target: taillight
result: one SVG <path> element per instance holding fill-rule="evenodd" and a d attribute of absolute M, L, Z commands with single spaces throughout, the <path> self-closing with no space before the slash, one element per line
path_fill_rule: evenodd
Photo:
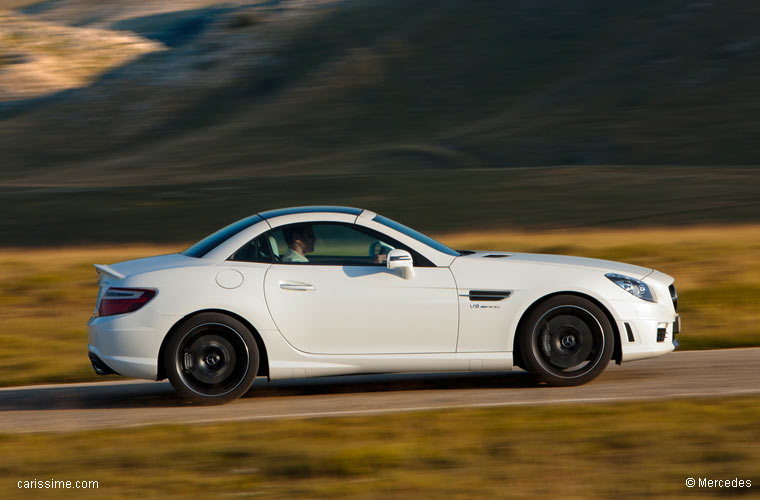
<path fill-rule="evenodd" d="M 142 307 L 156 295 L 156 291 L 151 289 L 123 288 L 109 288 L 106 292 L 101 301 L 98 310 L 98 316 L 107 316 L 134 312 Z"/>

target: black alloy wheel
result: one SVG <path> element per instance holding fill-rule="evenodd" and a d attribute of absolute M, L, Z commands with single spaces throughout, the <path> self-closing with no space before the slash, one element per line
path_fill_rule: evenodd
<path fill-rule="evenodd" d="M 259 356 L 256 342 L 248 328 L 234 318 L 218 313 L 203 313 L 189 319 L 174 332 L 168 342 L 164 359 L 167 376 L 180 397 L 201 404 L 222 404 L 238 398 L 250 389 L 258 370 Z"/>
<path fill-rule="evenodd" d="M 533 310 L 523 323 L 519 335 L 520 354 L 526 368 L 540 379 L 550 385 L 561 386 L 570 386 L 583 384 L 593 379 L 603 371 L 611 359 L 614 343 L 613 331 L 610 321 L 601 309 L 594 303 L 584 298 L 570 295 L 559 295 L 546 300 Z"/>

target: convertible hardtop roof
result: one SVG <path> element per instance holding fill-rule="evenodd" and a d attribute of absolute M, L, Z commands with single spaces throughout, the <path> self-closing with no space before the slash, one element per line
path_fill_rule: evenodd
<path fill-rule="evenodd" d="M 364 210 L 352 207 L 332 206 L 303 206 L 301 207 L 295 207 L 265 211 L 258 214 L 261 218 L 266 219 L 286 215 L 323 212 L 339 213 L 359 216 Z"/>

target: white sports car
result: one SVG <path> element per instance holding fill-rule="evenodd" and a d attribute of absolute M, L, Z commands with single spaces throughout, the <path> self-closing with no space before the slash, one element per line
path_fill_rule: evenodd
<path fill-rule="evenodd" d="M 182 253 L 151 257 L 109 265 L 98 265 L 99 289 L 95 313 L 88 322 L 89 356 L 96 372 L 157 380 L 168 378 L 181 397 L 208 405 L 236 399 L 250 389 L 256 375 L 277 379 L 347 374 L 416 371 L 499 371 L 522 367 L 550 385 L 578 385 L 594 379 L 613 358 L 617 363 L 661 355 L 679 346 L 675 336 L 681 328 L 673 277 L 651 269 L 616 262 L 574 257 L 483 251 L 456 251 L 403 225 L 366 209 L 318 206 L 267 211 L 245 218 L 203 239 Z"/>

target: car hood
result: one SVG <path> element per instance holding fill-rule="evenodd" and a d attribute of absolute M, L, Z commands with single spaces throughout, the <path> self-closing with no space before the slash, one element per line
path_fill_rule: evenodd
<path fill-rule="evenodd" d="M 597 270 L 606 273 L 614 272 L 635 278 L 642 279 L 652 273 L 654 269 L 624 263 L 599 259 L 559 255 L 484 251 L 478 251 L 458 258 L 467 259 L 479 259 L 493 261 L 504 261 L 544 265 L 587 268 Z"/>

